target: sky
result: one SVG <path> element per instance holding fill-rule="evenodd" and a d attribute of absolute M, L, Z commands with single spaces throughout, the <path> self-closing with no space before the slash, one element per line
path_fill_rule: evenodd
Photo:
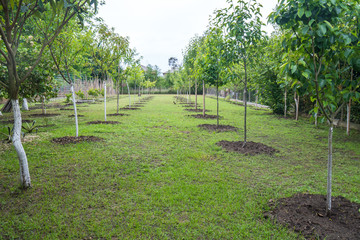
<path fill-rule="evenodd" d="M 130 48 L 136 48 L 139 55 L 143 56 L 142 63 L 145 66 L 149 64 L 156 65 L 164 72 L 169 69 L 168 60 L 171 57 L 177 57 L 181 63 L 182 57 L 182 53 L 192 37 L 196 35 L 202 35 L 207 28 L 209 22 L 209 18 L 216 9 L 220 9 L 228 6 L 225 0 L 127 0 L 106 0 L 106 4 L 100 7 L 99 12 L 99 16 L 103 18 L 109 27 L 114 27 L 116 32 L 122 36 L 128 36 L 130 39 Z M 263 22 L 267 22 L 266 18 L 276 5 L 277 0 L 258 0 L 263 6 L 261 12 L 263 16 Z M 267 26 L 264 30 L 270 33 L 272 30 L 272 26 Z"/>

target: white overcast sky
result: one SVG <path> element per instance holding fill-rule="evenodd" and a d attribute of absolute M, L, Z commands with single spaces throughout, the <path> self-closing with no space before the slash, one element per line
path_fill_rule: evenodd
<path fill-rule="evenodd" d="M 142 64 L 146 65 L 150 64 L 159 66 L 163 72 L 169 70 L 168 61 L 169 57 L 175 57 L 182 61 L 182 51 L 186 46 L 191 38 L 196 34 L 200 35 L 206 30 L 209 20 L 209 16 L 213 13 L 215 9 L 220 9 L 228 6 L 225 0 L 106 0 L 106 4 L 99 9 L 99 16 L 103 18 L 109 27 L 114 27 L 116 32 L 122 36 L 126 36 L 130 37 L 131 48 L 136 48 L 138 53 L 143 57 Z M 277 0 L 258 0 L 263 6 L 262 14 L 266 24 L 266 18 L 276 5 Z M 272 27 L 268 26 L 265 30 L 268 32 L 272 32 Z"/>

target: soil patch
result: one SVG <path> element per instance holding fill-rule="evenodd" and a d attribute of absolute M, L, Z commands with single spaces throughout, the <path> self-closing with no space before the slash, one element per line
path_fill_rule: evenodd
<path fill-rule="evenodd" d="M 331 239 L 359 239 L 360 233 L 360 204 L 350 202 L 350 201 L 345 198 L 340 196 L 332 198 L 332 213 L 330 218 L 326 216 L 326 196 L 321 195 L 301 194 L 297 194 L 292 197 L 280 199 L 277 201 L 270 201 L 269 205 L 275 208 L 271 211 L 264 214 L 264 218 L 269 218 L 276 221 L 281 224 L 287 225 L 289 229 L 293 229 L 297 232 L 302 234 L 306 239 L 317 239 L 317 238 L 330 240 Z"/>
<path fill-rule="evenodd" d="M 130 108 L 126 107 L 124 108 L 119 108 L 122 110 L 140 110 L 140 108 L 132 107 Z"/>
<path fill-rule="evenodd" d="M 31 117 L 49 117 L 60 116 L 60 114 L 54 114 L 48 113 L 50 114 L 34 114 L 28 115 Z"/>
<path fill-rule="evenodd" d="M 77 117 L 84 117 L 84 115 L 79 115 L 78 113 Z M 68 115 L 68 117 L 75 117 L 75 115 Z"/>
<path fill-rule="evenodd" d="M 8 120 L 6 121 L 0 121 L 0 123 L 5 124 L 13 124 L 14 122 L 14 120 Z M 22 123 L 31 123 L 35 120 L 22 120 Z"/>
<path fill-rule="evenodd" d="M 217 119 L 217 115 L 211 115 L 205 114 L 205 116 L 202 115 L 204 114 L 198 114 L 196 115 L 187 115 L 189 116 L 200 119 Z M 221 118 L 223 117 L 219 116 L 220 119 L 223 119 Z"/>
<path fill-rule="evenodd" d="M 202 124 L 197 126 L 199 127 L 206 130 L 213 132 L 222 132 L 233 131 L 237 131 L 238 129 L 238 128 L 228 125 L 221 125 L 217 126 L 216 124 Z"/>
<path fill-rule="evenodd" d="M 108 114 L 108 116 L 129 116 L 129 114 L 116 113 L 114 114 Z"/>
<path fill-rule="evenodd" d="M 261 143 L 251 142 L 246 142 L 245 146 L 243 148 L 243 142 L 241 141 L 224 141 L 224 140 L 217 143 L 216 142 L 217 145 L 222 147 L 228 151 L 231 151 L 241 153 L 246 155 L 250 155 L 265 154 L 271 155 L 276 152 L 278 152 L 277 150 Z"/>
<path fill-rule="evenodd" d="M 86 123 L 90 125 L 93 124 L 121 124 L 117 121 L 90 121 L 92 122 L 88 122 Z"/>
<path fill-rule="evenodd" d="M 190 112 L 203 112 L 203 110 L 201 109 L 194 109 L 190 108 L 192 109 L 183 109 Z M 211 110 L 205 110 L 205 112 L 209 112 Z"/>
<path fill-rule="evenodd" d="M 74 144 L 84 142 L 97 142 L 102 141 L 105 139 L 93 136 L 81 136 L 77 137 L 69 136 L 65 136 L 67 137 L 56 138 L 52 139 L 53 144 L 54 143 L 61 144 Z"/>
<path fill-rule="evenodd" d="M 65 111 L 74 111 L 74 109 L 62 108 L 60 108 L 60 110 Z"/>
<path fill-rule="evenodd" d="M 36 126 L 39 128 L 53 127 L 57 125 L 53 124 L 49 124 L 47 125 L 42 125 Z"/>

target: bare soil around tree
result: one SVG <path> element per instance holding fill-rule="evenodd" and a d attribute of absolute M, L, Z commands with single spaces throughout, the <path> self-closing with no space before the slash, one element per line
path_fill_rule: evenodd
<path fill-rule="evenodd" d="M 211 115 L 205 114 L 205 116 L 202 114 L 199 114 L 195 115 L 188 115 L 188 116 L 200 119 L 217 119 L 217 115 Z M 220 119 L 223 117 L 219 116 Z"/>
<path fill-rule="evenodd" d="M 272 155 L 277 152 L 279 152 L 277 150 L 264 144 L 260 143 L 252 142 L 253 141 L 248 142 L 244 145 L 242 141 L 226 141 L 225 140 L 215 143 L 219 146 L 223 147 L 224 149 L 228 151 L 240 153 L 246 155 L 254 155 L 263 154 Z"/>
<path fill-rule="evenodd" d="M 207 130 L 213 132 L 223 132 L 236 131 L 239 129 L 237 128 L 229 125 L 225 125 L 209 124 L 202 124 L 197 126 L 205 130 Z"/>
<path fill-rule="evenodd" d="M 276 201 L 270 200 L 269 204 L 272 210 L 264 214 L 264 218 L 269 218 L 303 235 L 307 239 L 324 239 L 328 240 L 343 239 L 347 239 L 351 240 L 360 239 L 360 204 L 354 203 L 341 196 L 335 197 L 332 198 L 332 210 L 330 218 L 326 216 L 326 196 L 322 195 L 302 194 L 297 194 L 288 198 L 283 198 Z"/>
<path fill-rule="evenodd" d="M 116 121 L 90 121 L 92 122 L 87 122 L 88 125 L 99 124 L 105 124 L 109 125 L 120 124 L 120 122 Z"/>
<path fill-rule="evenodd" d="M 84 142 L 99 142 L 104 140 L 105 139 L 93 136 L 81 136 L 77 137 L 71 136 L 64 136 L 66 137 L 54 138 L 53 137 L 52 142 L 58 144 L 64 145 L 65 144 L 74 144 Z"/>

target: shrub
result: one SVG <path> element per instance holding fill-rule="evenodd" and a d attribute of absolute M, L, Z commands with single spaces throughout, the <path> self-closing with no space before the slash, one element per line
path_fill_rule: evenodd
<path fill-rule="evenodd" d="M 96 89 L 89 89 L 88 91 L 88 95 L 94 97 L 92 98 L 96 98 L 99 94 L 98 90 Z"/>
<path fill-rule="evenodd" d="M 65 94 L 66 99 L 65 100 L 66 103 L 70 103 L 72 96 L 72 95 L 70 92 L 69 94 Z"/>
<path fill-rule="evenodd" d="M 84 99 L 85 97 L 84 91 L 83 93 L 82 90 L 77 91 L 79 92 L 75 92 L 76 94 L 80 99 Z"/>

